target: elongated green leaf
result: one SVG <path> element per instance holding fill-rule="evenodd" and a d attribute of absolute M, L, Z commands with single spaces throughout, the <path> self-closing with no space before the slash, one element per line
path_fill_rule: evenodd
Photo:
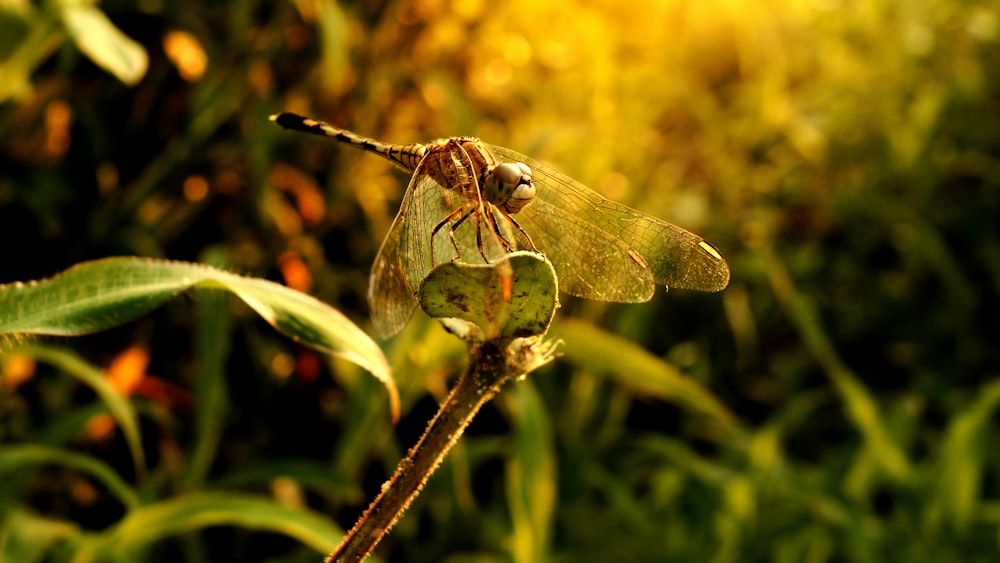
<path fill-rule="evenodd" d="M 43 558 L 50 547 L 61 539 L 81 536 L 81 530 L 74 524 L 70 522 L 42 518 L 25 511 L 14 510 L 6 515 L 0 525 L 0 562 L 29 562 L 52 560 Z"/>
<path fill-rule="evenodd" d="M 22 467 L 40 464 L 51 464 L 75 468 L 90 475 L 100 482 L 129 509 L 138 506 L 139 502 L 137 493 L 115 473 L 113 469 L 103 462 L 93 457 L 65 450 L 32 444 L 9 444 L 0 449 L 0 474 L 6 471 L 11 471 Z"/>
<path fill-rule="evenodd" d="M 360 498 L 361 494 L 358 485 L 339 476 L 327 465 L 300 459 L 271 459 L 261 463 L 240 467 L 228 473 L 222 478 L 213 482 L 214 487 L 233 488 L 244 488 L 269 484 L 279 477 L 287 477 L 307 488 L 312 489 L 333 499 Z"/>
<path fill-rule="evenodd" d="M 272 531 L 295 538 L 319 552 L 327 553 L 333 550 L 344 535 L 330 520 L 312 511 L 281 505 L 266 497 L 240 493 L 212 492 L 186 495 L 131 511 L 119 524 L 102 534 L 98 542 L 118 549 L 134 549 L 167 537 L 195 531 L 210 526 L 231 526 Z"/>
<path fill-rule="evenodd" d="M 679 403 L 694 410 L 708 415 L 724 426 L 731 427 L 735 424 L 735 417 L 712 393 L 695 381 L 684 376 L 676 368 L 656 357 L 637 345 L 585 323 L 568 321 L 560 323 L 549 333 L 565 341 L 563 350 L 567 359 L 593 369 L 609 372 L 617 379 L 636 390 Z"/>
<path fill-rule="evenodd" d="M 24 20 L 7 19 L 0 28 L 0 36 L 3 42 L 12 41 L 19 37 L 20 23 L 28 27 L 28 33 L 17 42 L 17 47 L 0 56 L 0 103 L 12 97 L 22 97 L 30 94 L 30 79 L 32 72 L 50 56 L 65 40 L 66 34 L 56 19 L 26 2 L 23 6 L 24 12 L 20 16 Z"/>
<path fill-rule="evenodd" d="M 351 74 L 350 51 L 352 44 L 352 29 L 350 19 L 338 2 L 321 2 L 316 5 L 322 49 L 322 70 L 321 75 L 324 85 L 324 90 L 339 93 L 352 84 L 350 78 Z"/>
<path fill-rule="evenodd" d="M 229 412 L 229 402 L 225 374 L 225 363 L 230 351 L 229 326 L 231 322 L 231 315 L 225 295 L 219 294 L 198 300 L 198 323 L 196 334 L 197 357 L 199 358 L 195 409 L 195 438 L 193 452 L 186 468 L 187 472 L 186 479 L 191 489 L 197 489 L 208 474 L 219 447 L 223 435 L 224 421 Z"/>
<path fill-rule="evenodd" d="M 300 343 L 351 361 L 373 373 L 388 388 L 394 420 L 398 416 L 399 400 L 387 361 L 376 343 L 338 311 L 310 296 L 266 280 L 244 277 L 199 264 L 136 258 L 119 257 L 81 263 L 49 279 L 37 282 L 0 285 L 0 336 L 41 334 L 69 336 L 85 334 L 108 329 L 127 322 L 147 313 L 181 292 L 195 287 L 223 289 L 234 293 L 280 332 Z"/>
<path fill-rule="evenodd" d="M 878 401 L 857 375 L 842 361 L 832 340 L 821 322 L 813 299 L 798 291 L 786 267 L 779 261 L 769 256 L 767 269 L 775 295 L 795 325 L 806 345 L 822 367 L 842 398 L 847 412 L 865 439 L 870 453 L 880 466 L 896 479 L 907 481 L 912 478 L 913 468 L 903 449 L 891 436 L 880 412 Z"/>
<path fill-rule="evenodd" d="M 74 0 L 63 0 L 61 7 L 62 17 L 70 36 L 82 52 L 96 64 L 114 75 L 127 85 L 134 85 L 140 81 L 145 74 L 148 66 L 148 55 L 143 47 L 123 33 L 93 4 Z"/>
<path fill-rule="evenodd" d="M 508 403 L 511 407 L 515 433 L 515 455 L 508 460 L 506 471 L 507 487 L 507 501 L 512 522 L 512 533 L 509 543 L 513 560 L 517 562 L 534 562 L 547 560 L 550 551 L 556 498 L 556 468 L 552 426 L 542 401 L 530 378 L 517 384 Z"/>
<path fill-rule="evenodd" d="M 984 458 L 989 449 L 989 435 L 987 431 L 1000 405 L 1000 379 L 996 379 L 982 386 L 975 401 L 969 405 L 949 423 L 939 462 L 941 477 L 937 484 L 936 497 L 931 512 L 934 518 L 948 522 L 954 530 L 965 534 L 975 518 L 975 513 L 982 500 L 983 475 L 986 464 Z"/>
<path fill-rule="evenodd" d="M 100 398 L 112 416 L 120 426 L 132 454 L 137 473 L 141 475 L 145 473 L 145 457 L 141 442 L 137 414 L 128 397 L 113 387 L 103 371 L 87 362 L 72 352 L 52 347 L 32 346 L 25 346 L 17 349 L 17 353 L 26 354 L 57 367 L 89 386 Z M 3 289 L 0 285 L 0 302 L 3 302 Z M 4 323 L 0 322 L 0 328 Z"/>

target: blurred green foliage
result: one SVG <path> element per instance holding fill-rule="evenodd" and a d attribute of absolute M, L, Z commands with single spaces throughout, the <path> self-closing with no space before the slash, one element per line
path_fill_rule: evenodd
<path fill-rule="evenodd" d="M 124 254 L 220 262 L 238 272 L 280 280 L 332 304 L 364 326 L 366 275 L 408 180 L 379 159 L 280 131 L 266 120 L 278 109 L 308 114 L 393 143 L 470 133 L 545 161 L 610 197 L 699 233 L 722 249 L 733 269 L 732 286 L 719 296 L 674 292 L 642 305 L 608 305 L 564 298 L 553 333 L 566 339 L 566 358 L 509 388 L 485 411 L 377 553 L 389 561 L 994 561 L 1000 551 L 1000 495 L 997 410 L 1000 399 L 1000 188 L 1000 2 L 791 0 L 538 3 L 534 2 L 212 3 L 119 0 L 84 9 L 69 0 L 33 4 L 16 0 L 0 6 L 0 283 L 46 277 L 81 260 Z M 197 297 L 176 303 L 124 328 L 71 343 L 84 360 L 62 361 L 64 349 L 30 356 L 6 342 L 0 398 L 0 553 L 26 561 L 64 561 L 84 547 L 98 558 L 137 561 L 314 560 L 353 520 L 421 431 L 463 359 L 461 345 L 423 317 L 385 346 L 400 386 L 405 417 L 393 428 L 380 384 L 361 370 L 290 344 L 233 302 Z M 124 436 L 100 418 L 109 408 L 73 369 L 107 368 L 138 346 L 150 359 L 131 388 L 150 474 L 136 474 Z"/>

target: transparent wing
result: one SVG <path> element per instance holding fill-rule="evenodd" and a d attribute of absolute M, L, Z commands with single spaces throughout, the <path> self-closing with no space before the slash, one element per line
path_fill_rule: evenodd
<path fill-rule="evenodd" d="M 641 257 L 630 255 L 630 247 L 623 241 L 613 237 L 576 216 L 567 213 L 536 195 L 536 199 L 513 217 L 526 231 L 535 245 L 552 263 L 556 270 L 560 290 L 569 294 L 597 300 L 620 302 L 638 302 L 650 300 L 655 289 L 653 277 L 643 262 Z"/>
<path fill-rule="evenodd" d="M 477 201 L 466 198 L 479 192 L 475 184 L 446 189 L 437 183 L 427 171 L 429 166 L 441 166 L 442 162 L 457 161 L 462 166 L 472 167 L 467 156 L 460 151 L 445 150 L 430 153 L 418 164 L 393 223 L 377 255 L 370 277 L 368 300 L 376 335 L 380 338 L 389 338 L 404 328 L 417 305 L 415 294 L 420 284 L 435 266 L 461 256 L 464 262 L 483 263 L 483 258 L 479 248 L 481 240 L 484 254 L 492 260 L 504 258 L 503 249 L 482 216 L 477 213 Z M 453 230 L 453 224 L 468 211 L 469 217 Z M 465 181 L 472 182 L 473 176 L 469 175 Z M 480 233 L 477 241 L 477 225 Z"/>
<path fill-rule="evenodd" d="M 514 217 L 527 231 L 535 243 L 553 263 L 559 276 L 560 289 L 576 296 L 607 301 L 635 302 L 648 300 L 652 295 L 654 282 L 665 286 L 713 292 L 723 290 L 728 284 L 730 273 L 727 263 L 716 249 L 700 237 L 681 228 L 607 199 L 574 180 L 514 151 L 489 144 L 489 150 L 502 162 L 523 162 L 531 167 L 537 191 L 535 200 Z"/>
<path fill-rule="evenodd" d="M 416 183 L 418 177 L 414 176 L 404 195 L 400 208 L 380 248 L 371 271 L 368 292 L 368 301 L 376 336 L 380 338 L 388 338 L 398 333 L 407 324 L 417 304 L 402 254 L 401 242 Z"/>

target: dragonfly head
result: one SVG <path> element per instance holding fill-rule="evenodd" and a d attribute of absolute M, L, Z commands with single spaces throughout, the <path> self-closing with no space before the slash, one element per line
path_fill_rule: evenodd
<path fill-rule="evenodd" d="M 518 212 L 526 206 L 535 196 L 535 187 L 533 183 L 531 170 L 525 163 L 503 163 L 497 166 L 487 175 L 485 187 L 485 196 L 491 202 L 502 207 L 509 213 L 513 214 Z"/>

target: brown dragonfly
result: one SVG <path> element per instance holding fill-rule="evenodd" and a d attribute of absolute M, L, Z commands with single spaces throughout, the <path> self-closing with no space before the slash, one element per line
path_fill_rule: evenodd
<path fill-rule="evenodd" d="M 370 276 L 368 299 L 376 334 L 384 338 L 395 335 L 407 324 L 417 304 L 415 293 L 421 282 L 436 265 L 458 258 L 468 263 L 496 263 L 518 248 L 544 254 L 557 271 L 559 288 L 568 294 L 596 300 L 630 303 L 650 300 L 657 285 L 712 292 L 726 288 L 730 275 L 728 265 L 715 247 L 689 231 L 607 199 L 569 177 L 512 150 L 482 142 L 474 137 L 454 137 L 421 144 L 386 144 L 314 119 L 287 112 L 270 116 L 282 128 L 324 136 L 380 155 L 413 174 L 397 215 L 380 249 Z"/>

